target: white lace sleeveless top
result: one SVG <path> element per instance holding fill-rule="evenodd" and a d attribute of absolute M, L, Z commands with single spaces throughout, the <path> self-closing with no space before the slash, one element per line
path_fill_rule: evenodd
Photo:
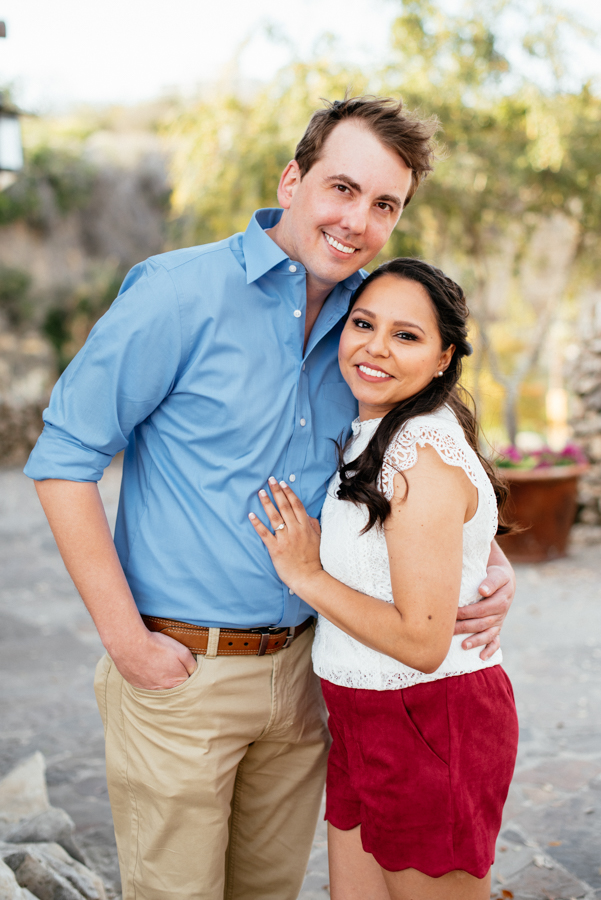
<path fill-rule="evenodd" d="M 475 515 L 464 525 L 462 575 L 458 606 L 468 605 L 479 600 L 478 587 L 485 578 L 488 557 L 497 526 L 497 504 L 491 483 L 476 455 L 467 442 L 463 430 L 451 409 L 446 406 L 436 412 L 409 420 L 392 441 L 386 453 L 379 485 L 387 498 L 391 500 L 394 492 L 394 476 L 398 471 L 410 469 L 417 462 L 417 446 L 432 445 L 447 464 L 462 467 L 478 491 L 478 506 Z M 393 690 L 486 668 L 501 663 L 502 657 L 500 649 L 487 662 L 480 659 L 481 647 L 463 650 L 460 643 L 468 636 L 454 636 L 447 657 L 433 674 L 424 674 L 358 642 L 320 615 L 313 647 L 313 664 L 318 676 L 336 684 L 353 688 L 379 690 Z M 363 535 L 359 534 L 368 520 L 366 507 L 336 498 L 340 478 L 337 472 L 331 480 L 322 512 L 321 562 L 326 572 L 353 589 L 391 603 L 393 599 L 386 541 L 383 530 L 376 526 Z M 345 462 L 352 461 L 364 450 L 381 420 L 353 422 L 354 438 L 345 455 Z"/>

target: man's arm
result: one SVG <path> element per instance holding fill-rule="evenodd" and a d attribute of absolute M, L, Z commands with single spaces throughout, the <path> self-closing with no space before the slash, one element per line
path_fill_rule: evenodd
<path fill-rule="evenodd" d="M 479 591 L 484 599 L 475 604 L 459 608 L 454 634 L 467 634 L 474 635 L 462 643 L 464 649 L 479 646 L 485 646 L 480 655 L 483 660 L 489 659 L 500 646 L 499 636 L 506 616 L 513 601 L 516 583 L 515 574 L 507 558 L 497 543 L 493 541 L 487 567 L 487 576 L 480 586 Z"/>
<path fill-rule="evenodd" d="M 98 488 L 96 483 L 50 479 L 34 483 L 66 567 L 95 623 L 103 644 L 122 676 L 134 687 L 152 690 L 165 690 L 176 686 L 186 680 L 196 667 L 196 662 L 188 649 L 168 636 L 149 632 L 141 619 L 117 555 Z"/>

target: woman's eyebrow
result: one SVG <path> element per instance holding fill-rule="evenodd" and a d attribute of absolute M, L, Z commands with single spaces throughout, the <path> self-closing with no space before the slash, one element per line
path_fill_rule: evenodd
<path fill-rule="evenodd" d="M 415 323 L 406 321 L 397 320 L 392 323 L 394 327 L 409 327 L 414 328 L 420 331 L 425 335 L 425 331 L 422 327 Z M 375 319 L 376 315 L 372 312 L 364 308 L 354 307 L 352 311 L 354 313 L 358 312 L 362 314 L 371 319 Z"/>
<path fill-rule="evenodd" d="M 416 329 L 420 331 L 425 335 L 425 331 L 422 327 L 415 323 L 404 321 L 394 321 L 393 324 L 394 327 L 408 327 Z"/>

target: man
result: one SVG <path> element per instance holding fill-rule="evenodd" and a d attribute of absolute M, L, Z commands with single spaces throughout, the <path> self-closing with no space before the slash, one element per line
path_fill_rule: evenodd
<path fill-rule="evenodd" d="M 278 199 L 283 210 L 261 210 L 254 215 L 246 232 L 215 244 L 163 254 L 133 268 L 119 295 L 57 385 L 45 416 L 45 428 L 25 470 L 33 478 L 66 565 L 97 626 L 108 655 L 99 664 L 95 686 L 106 733 L 108 781 L 120 859 L 124 900 L 294 900 L 302 883 L 321 796 L 328 737 L 319 689 L 311 668 L 312 611 L 280 582 L 246 515 L 261 512 L 256 493 L 270 475 L 290 481 L 311 515 L 318 516 L 335 462 L 334 439 L 348 430 L 357 408 L 337 366 L 337 344 L 349 298 L 363 276 L 359 271 L 384 247 L 402 211 L 431 166 L 433 125 L 408 116 L 392 101 L 358 98 L 332 104 L 316 113 L 279 183 Z M 493 548 L 478 621 L 457 623 L 490 656 L 513 592 L 512 572 L 500 549 Z M 114 544 L 96 485 L 110 459 L 125 447 L 124 475 Z"/>

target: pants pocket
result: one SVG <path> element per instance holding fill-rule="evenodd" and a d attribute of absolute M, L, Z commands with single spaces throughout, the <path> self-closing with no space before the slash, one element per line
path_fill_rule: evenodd
<path fill-rule="evenodd" d="M 133 686 L 124 679 L 123 684 L 124 691 L 130 696 L 144 704 L 153 704 L 157 703 L 160 705 L 162 700 L 166 701 L 172 697 L 176 697 L 189 691 L 197 680 L 203 668 L 205 659 L 205 655 L 198 655 L 196 658 L 196 667 L 192 674 L 184 681 L 172 688 L 161 690 L 152 690 L 137 688 Z"/>
<path fill-rule="evenodd" d="M 113 664 L 108 654 L 109 653 L 105 653 L 98 662 L 95 669 L 94 684 L 94 689 L 99 710 L 103 724 L 104 732 L 106 739 L 108 720 L 107 697 L 107 683 L 111 668 Z"/>

